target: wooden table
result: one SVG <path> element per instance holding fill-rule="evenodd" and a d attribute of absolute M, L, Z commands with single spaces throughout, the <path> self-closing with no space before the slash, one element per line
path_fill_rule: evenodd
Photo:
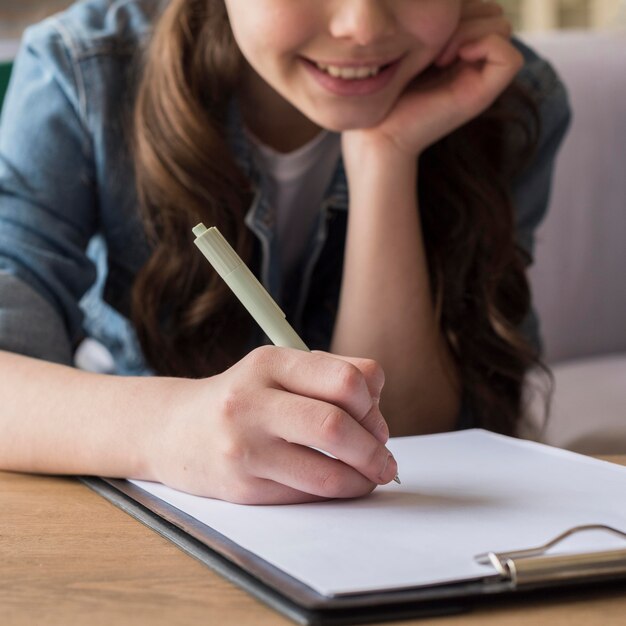
<path fill-rule="evenodd" d="M 151 626 L 197 624 L 223 626 L 286 626 L 292 623 L 243 592 L 72 478 L 32 476 L 0 472 L 0 624 L 4 626 L 147 625 Z M 470 613 L 455 616 L 396 623 L 426 626 L 516 626 L 542 624 L 553 626 L 623 626 L 626 622 L 626 586 L 621 591 L 570 592 L 565 596 L 489 602 Z M 626 465 L 626 456 L 615 460 Z"/>

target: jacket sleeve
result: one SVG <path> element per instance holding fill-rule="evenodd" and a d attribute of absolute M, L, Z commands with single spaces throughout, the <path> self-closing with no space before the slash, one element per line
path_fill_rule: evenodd
<path fill-rule="evenodd" d="M 95 269 L 85 252 L 88 242 L 95 231 L 97 202 L 92 151 L 81 81 L 76 62 L 71 57 L 71 47 L 48 21 L 27 31 L 16 61 L 0 124 L 0 349 L 71 365 L 73 349 L 80 339 L 82 331 L 82 315 L 79 305 L 80 298 L 95 280 Z"/>

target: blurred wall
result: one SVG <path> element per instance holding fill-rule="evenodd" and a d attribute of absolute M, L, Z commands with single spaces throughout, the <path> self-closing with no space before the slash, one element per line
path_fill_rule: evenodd
<path fill-rule="evenodd" d="M 49 15 L 63 9 L 71 4 L 71 0 L 0 0 L 0 38 L 5 39 L 10 39 L 19 38 L 24 28 L 30 24 L 45 18 Z"/>
<path fill-rule="evenodd" d="M 626 24 L 626 0 L 499 0 L 512 20 L 517 31 L 538 31 L 562 28 L 585 29 L 604 29 Z"/>

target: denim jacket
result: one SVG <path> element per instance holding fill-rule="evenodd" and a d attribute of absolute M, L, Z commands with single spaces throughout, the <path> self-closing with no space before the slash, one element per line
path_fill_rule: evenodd
<path fill-rule="evenodd" d="M 0 348 L 55 362 L 72 365 L 75 349 L 86 335 L 100 341 L 112 355 L 114 374 L 150 374 L 129 320 L 132 280 L 150 253 L 136 210 L 137 201 L 125 126 L 135 84 L 134 63 L 150 32 L 160 4 L 154 0 L 86 0 L 26 31 L 16 62 L 0 125 Z M 295 285 L 283 285 L 274 236 L 274 217 L 263 179 L 254 171 L 248 145 L 233 106 L 230 144 L 243 169 L 256 181 L 257 194 L 245 221 L 256 236 L 259 263 L 254 269 L 310 348 L 328 349 L 340 290 L 348 204 L 346 175 L 340 162 L 323 202 Z M 521 246 L 532 255 L 534 231 L 546 211 L 555 156 L 570 119 L 566 93 L 551 67 L 523 44 L 516 42 L 527 62 L 519 75 L 539 104 L 542 122 L 540 145 L 535 160 L 518 179 L 512 191 L 517 212 L 517 238 Z M 530 316 L 523 330 L 534 344 L 540 340 L 535 315 Z"/>

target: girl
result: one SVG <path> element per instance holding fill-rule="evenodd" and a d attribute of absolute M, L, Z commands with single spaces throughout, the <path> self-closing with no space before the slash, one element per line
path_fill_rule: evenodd
<path fill-rule="evenodd" d="M 537 359 L 537 341 L 524 271 L 530 260 L 533 231 L 545 210 L 553 158 L 569 120 L 564 91 L 550 67 L 510 37 L 510 27 L 497 3 L 471 0 L 173 0 L 86 0 L 26 33 L 0 127 L 0 467 L 24 471 L 94 474 L 156 480 L 197 494 L 246 503 L 287 503 L 363 495 L 394 478 L 398 467 L 385 445 L 389 436 L 441 431 L 473 424 L 512 434 L 523 410 L 521 395 L 525 373 Z M 192 244 L 191 227 L 200 221 L 218 226 L 260 277 L 314 353 L 268 347 L 251 320 Z M 99 341 L 112 365 L 88 372 L 67 366 L 83 362 L 78 346 L 86 335 Z M 106 258 L 86 247 L 95 234 L 105 243 Z M 80 301 L 96 280 L 96 259 L 102 281 Z"/>

